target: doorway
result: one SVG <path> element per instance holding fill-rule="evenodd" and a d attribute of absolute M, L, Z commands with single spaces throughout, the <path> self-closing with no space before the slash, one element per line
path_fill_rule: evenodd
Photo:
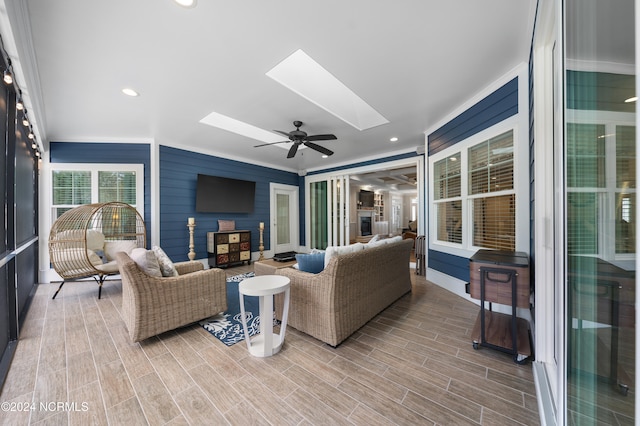
<path fill-rule="evenodd" d="M 399 233 L 409 221 L 408 215 L 418 220 L 418 234 L 424 232 L 424 175 L 424 156 L 419 156 L 405 159 L 340 170 L 344 174 L 338 177 L 333 173 L 311 175 L 305 178 L 306 210 L 306 240 L 309 248 L 323 249 L 329 245 L 344 245 L 355 241 L 361 232 L 360 216 L 363 210 L 359 207 L 358 192 L 362 189 L 373 191 L 378 190 L 378 195 L 382 194 L 381 202 L 375 203 L 367 212 L 374 215 L 371 225 L 371 234 L 388 234 L 393 229 L 399 228 Z M 395 194 L 398 198 L 394 207 L 390 194 Z M 414 206 L 416 211 L 411 215 Z"/>
<path fill-rule="evenodd" d="M 298 187 L 284 184 L 270 183 L 270 220 L 271 224 L 270 231 L 270 246 L 275 254 L 294 251 L 298 251 L 299 242 L 298 191 Z"/>

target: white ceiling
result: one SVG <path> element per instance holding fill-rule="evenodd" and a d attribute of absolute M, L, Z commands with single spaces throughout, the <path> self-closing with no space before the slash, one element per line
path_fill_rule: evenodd
<path fill-rule="evenodd" d="M 386 153 L 409 152 L 424 144 L 424 132 L 517 65 L 528 60 L 536 0 L 404 0 L 400 1 L 344 0 L 303 1 L 294 0 L 199 1 L 195 8 L 185 9 L 168 0 L 120 0 L 98 1 L 76 0 L 27 0 L 25 9 L 5 1 L 20 58 L 11 58 L 24 71 L 26 105 L 34 110 L 41 140 L 48 141 L 154 141 L 163 144 L 294 171 L 311 170 L 351 163 Z M 299 48 L 303 50 L 390 122 L 361 132 L 271 79 L 264 74 Z M 326 160 L 310 149 L 301 150 L 294 159 L 285 159 L 287 151 L 273 146 L 253 148 L 261 142 L 198 122 L 213 111 L 267 130 L 293 131 L 293 120 L 301 120 L 308 134 L 333 133 L 339 139 L 318 143 L 336 152 Z M 123 87 L 135 88 L 141 95 L 133 99 L 120 93 Z M 388 141 L 393 136 L 400 138 L 395 144 Z"/>

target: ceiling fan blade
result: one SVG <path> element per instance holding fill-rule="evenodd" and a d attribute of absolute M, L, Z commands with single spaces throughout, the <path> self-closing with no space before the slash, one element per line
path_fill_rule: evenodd
<path fill-rule="evenodd" d="M 329 156 L 333 155 L 333 151 L 330 150 L 326 148 L 310 142 L 305 142 L 304 144 L 308 147 L 328 156 Z"/>
<path fill-rule="evenodd" d="M 308 136 L 304 139 L 307 141 L 313 141 L 332 140 L 336 140 L 337 138 L 335 135 L 331 134 L 321 134 L 319 135 L 314 135 Z"/>
<path fill-rule="evenodd" d="M 292 158 L 296 155 L 299 144 L 298 143 L 294 143 L 291 147 L 288 153 L 287 158 Z"/>
<path fill-rule="evenodd" d="M 289 137 L 289 133 L 287 132 L 282 131 L 278 130 L 273 130 L 273 131 L 278 133 L 287 137 Z"/>
<path fill-rule="evenodd" d="M 287 141 L 282 141 L 270 143 L 266 143 L 254 146 L 255 147 L 261 147 L 271 145 L 283 143 L 288 143 L 292 142 L 289 140 L 285 140 Z"/>

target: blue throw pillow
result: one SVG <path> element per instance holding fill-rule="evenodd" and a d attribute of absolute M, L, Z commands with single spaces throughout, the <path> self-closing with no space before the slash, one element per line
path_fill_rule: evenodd
<path fill-rule="evenodd" d="M 324 252 L 318 252 L 320 253 L 306 254 L 296 254 L 296 259 L 298 263 L 299 270 L 307 272 L 316 274 L 320 272 L 324 269 Z"/>

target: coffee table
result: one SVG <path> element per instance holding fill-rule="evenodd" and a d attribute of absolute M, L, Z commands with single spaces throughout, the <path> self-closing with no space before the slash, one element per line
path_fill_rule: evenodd
<path fill-rule="evenodd" d="M 278 275 L 262 275 L 243 280 L 239 285 L 239 297 L 241 312 L 242 323 L 249 352 L 253 355 L 259 357 L 267 357 L 276 354 L 281 348 L 283 344 L 286 330 L 289 304 L 290 290 L 290 282 L 289 278 Z M 244 296 L 259 296 L 260 333 L 251 338 L 249 335 L 246 320 L 244 302 Z M 274 335 L 273 330 L 273 295 L 284 292 L 284 303 L 282 320 L 280 328 L 280 333 Z"/>
<path fill-rule="evenodd" d="M 263 260 L 254 262 L 254 272 L 256 276 L 267 275 L 274 275 L 278 269 L 290 267 L 298 262 L 296 260 L 281 262 L 276 261 L 272 259 L 267 259 Z"/>

